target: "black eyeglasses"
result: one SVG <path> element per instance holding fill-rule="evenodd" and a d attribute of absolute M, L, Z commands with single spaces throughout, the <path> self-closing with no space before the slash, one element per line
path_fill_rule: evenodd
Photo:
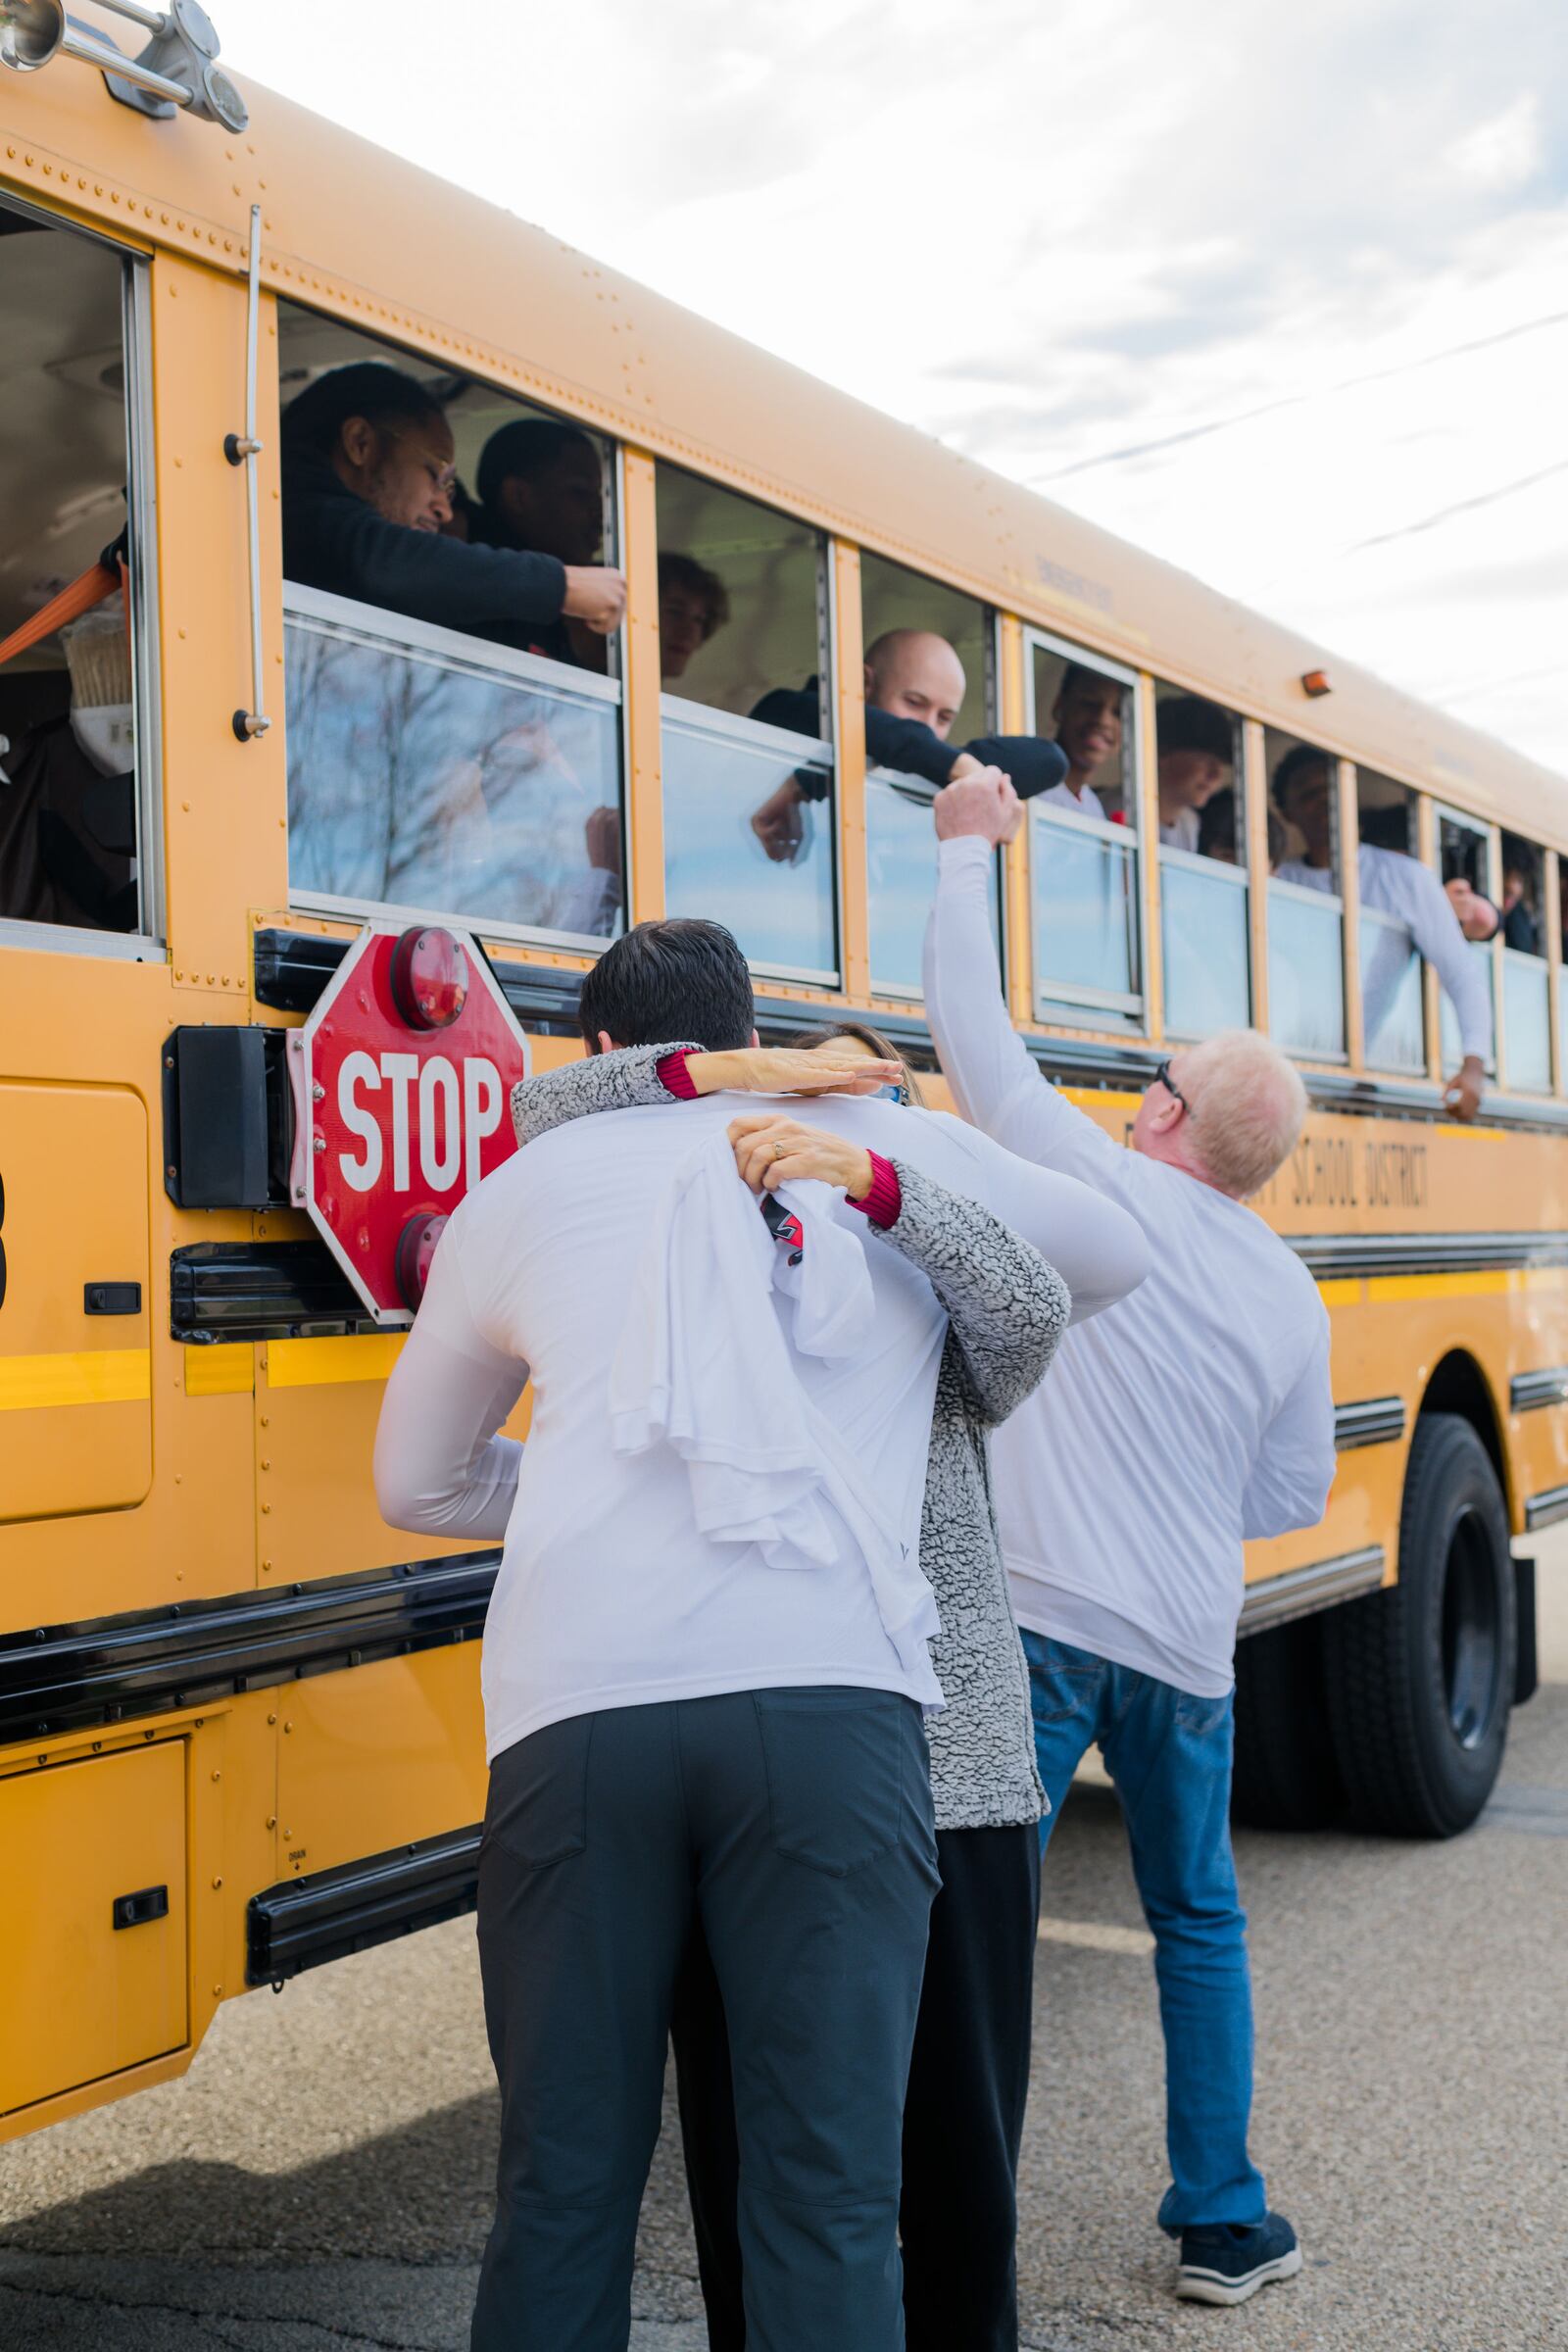
<path fill-rule="evenodd" d="M 1187 1099 L 1173 1081 L 1170 1075 L 1171 1061 L 1167 1058 L 1159 1064 L 1154 1074 L 1155 1082 L 1159 1083 L 1185 1110 L 1190 1108 Z"/>

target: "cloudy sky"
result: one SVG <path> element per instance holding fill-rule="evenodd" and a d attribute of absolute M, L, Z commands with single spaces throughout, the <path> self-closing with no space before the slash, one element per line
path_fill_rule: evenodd
<path fill-rule="evenodd" d="M 553 8 L 475 0 L 452 7 L 211 0 L 228 63 L 575 244 L 1568 772 L 1568 9 L 1547 0 L 581 0 Z"/>

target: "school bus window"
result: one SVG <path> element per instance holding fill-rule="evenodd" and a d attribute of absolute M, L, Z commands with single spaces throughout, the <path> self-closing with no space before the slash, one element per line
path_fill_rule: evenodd
<path fill-rule="evenodd" d="M 1136 748 L 1133 675 L 1062 642 L 1030 632 L 1026 674 L 1031 729 L 1056 752 L 1060 775 L 1029 800 L 1035 1010 L 1039 1018 L 1130 1032 L 1142 1026 L 1143 1004 L 1139 922 Z"/>
<path fill-rule="evenodd" d="M 130 435 L 138 422 L 127 401 L 127 323 L 134 298 L 133 265 L 108 245 L 26 214 L 0 208 L 0 334 L 5 354 L 8 427 L 0 470 L 6 525 L 0 596 L 0 919 L 103 934 L 145 934 L 153 927 L 141 804 L 151 780 L 138 777 L 137 667 L 142 621 L 135 582 L 148 552 L 138 544 Z"/>
<path fill-rule="evenodd" d="M 657 476 L 662 698 L 662 782 L 666 910 L 672 915 L 705 915 L 726 923 L 753 963 L 780 976 L 832 981 L 838 972 L 833 791 L 834 758 L 828 723 L 825 550 L 820 534 L 783 514 L 674 468 L 660 466 Z M 665 642 L 666 607 L 676 624 Z"/>
<path fill-rule="evenodd" d="M 1488 827 L 1446 808 L 1438 811 L 1438 840 L 1440 878 L 1467 944 L 1467 953 L 1478 974 L 1494 1025 L 1496 1015 L 1492 945 L 1498 928 L 1497 890 L 1492 871 L 1492 842 Z M 1444 992 L 1441 1012 L 1441 1045 L 1446 1068 L 1458 1058 L 1461 1049 L 1460 1027 L 1448 991 Z M 1494 1068 L 1494 1056 L 1488 1046 L 1487 1069 Z"/>
<path fill-rule="evenodd" d="M 930 808 L 934 796 L 967 755 L 988 765 L 997 754 L 1011 773 L 1019 764 L 992 733 L 991 615 L 979 602 L 868 553 L 861 560 L 866 752 L 866 829 L 871 977 L 879 992 L 912 996 L 920 992 L 922 940 L 935 884 L 936 845 Z M 1027 778 L 1013 775 L 1018 790 L 1026 790 Z"/>
<path fill-rule="evenodd" d="M 1338 760 L 1317 747 L 1270 727 L 1263 734 L 1270 812 L 1284 833 L 1271 841 L 1268 920 L 1269 1019 L 1273 1039 L 1289 1052 L 1315 1058 L 1342 1058 L 1346 1049 L 1344 990 L 1344 920 L 1338 847 Z"/>
<path fill-rule="evenodd" d="M 1374 1071 L 1416 1076 L 1426 1072 L 1427 1056 L 1422 962 L 1414 925 L 1426 928 L 1417 894 L 1432 892 L 1431 878 L 1413 856 L 1417 838 L 1415 796 L 1392 778 L 1364 768 L 1356 776 L 1359 900 L 1358 941 L 1365 1062 Z"/>
<path fill-rule="evenodd" d="M 1199 1037 L 1250 1023 L 1249 893 L 1243 797 L 1236 787 L 1240 772 L 1240 723 L 1232 710 L 1160 681 L 1155 687 L 1156 787 L 1160 875 L 1160 906 L 1166 1031 L 1177 1037 Z"/>
<path fill-rule="evenodd" d="M 280 305 L 291 894 L 298 904 L 356 913 L 387 907 L 441 914 L 495 932 L 587 944 L 612 934 L 622 914 L 618 636 L 624 591 L 618 570 L 602 559 L 612 536 L 610 450 L 598 437 L 462 375 L 446 373 L 294 306 Z"/>
<path fill-rule="evenodd" d="M 1544 902 L 1544 853 L 1519 834 L 1504 830 L 1501 835 L 1501 897 L 1497 907 L 1503 944 L 1503 1026 L 1508 1089 L 1531 1093 L 1550 1093 L 1549 978 L 1540 917 Z"/>

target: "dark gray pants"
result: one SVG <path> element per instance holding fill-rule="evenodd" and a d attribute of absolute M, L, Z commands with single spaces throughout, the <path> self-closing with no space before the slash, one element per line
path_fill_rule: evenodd
<path fill-rule="evenodd" d="M 703 1926 L 727 2019 L 740 2162 L 738 2212 L 751 2352 L 897 2352 L 904 2343 L 898 2232 L 902 2118 L 937 1867 L 925 1740 L 916 1705 L 890 1692 L 828 1688 L 762 1690 L 605 1711 L 553 1725 L 505 1751 L 493 1766 L 479 1872 L 479 1941 L 488 2031 L 503 2096 L 497 2213 L 481 2270 L 472 2352 L 624 2352 L 638 2210 L 657 2134 L 674 1981 L 694 1919 Z"/>

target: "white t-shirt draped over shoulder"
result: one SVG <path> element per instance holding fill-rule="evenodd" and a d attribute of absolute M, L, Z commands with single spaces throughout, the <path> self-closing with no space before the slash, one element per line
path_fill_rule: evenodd
<path fill-rule="evenodd" d="M 487 1624 L 482 1673 L 490 1756 L 555 1720 L 603 1708 L 771 1686 L 840 1684 L 916 1692 L 880 1619 L 869 1565 L 847 1531 L 829 1561 L 712 1542 L 699 1534 L 685 1463 L 667 1446 L 630 1456 L 611 1447 L 610 1376 L 654 1207 L 705 1137 L 743 1111 L 782 1110 L 902 1159 L 980 1200 L 1046 1254 L 1065 1279 L 1081 1318 L 1113 1301 L 1144 1276 L 1149 1250 L 1134 1221 L 1081 1184 L 1025 1165 L 958 1121 L 883 1102 L 716 1096 L 681 1109 L 629 1108 L 564 1126 L 529 1145 L 467 1196 L 444 1233 L 415 1328 L 388 1386 L 376 1446 L 377 1498 L 392 1523 L 448 1538 L 506 1540 Z M 914 1544 L 945 1319 L 925 1279 L 893 1250 L 867 1250 L 876 1309 L 862 1349 L 828 1365 L 790 1348 L 796 1378 L 843 1436 Z M 533 1412 L 525 1446 L 495 1435 L 532 1372 Z M 835 1215 L 861 1232 L 859 1216 L 835 1195 Z"/>

